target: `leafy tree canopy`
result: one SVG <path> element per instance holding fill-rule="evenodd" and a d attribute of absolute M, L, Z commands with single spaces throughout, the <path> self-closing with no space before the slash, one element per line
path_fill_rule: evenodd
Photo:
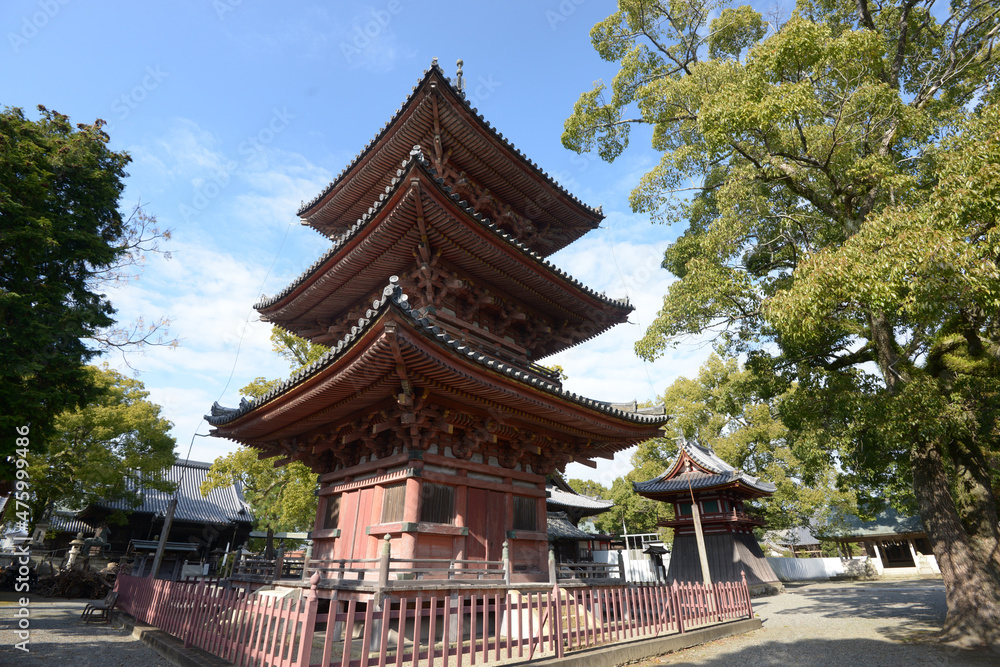
<path fill-rule="evenodd" d="M 645 480 L 663 472 L 675 459 L 680 438 L 711 449 L 730 465 L 776 485 L 774 496 L 749 503 L 758 507 L 769 529 L 783 529 L 795 526 L 808 526 L 811 520 L 821 518 L 834 511 L 840 514 L 855 510 L 854 493 L 836 488 L 836 472 L 830 452 L 804 436 L 792 440 L 781 414 L 799 404 L 788 401 L 795 394 L 794 387 L 777 396 L 768 395 L 767 390 L 752 373 L 742 369 L 735 359 L 723 360 L 713 354 L 702 367 L 696 379 L 678 378 L 660 399 L 667 413 L 674 417 L 668 424 L 668 436 L 641 443 L 631 459 L 637 469 L 652 473 Z"/>
<path fill-rule="evenodd" d="M 317 503 L 315 492 L 317 487 L 317 475 L 299 461 L 277 466 L 277 457 L 259 460 L 257 450 L 241 446 L 238 450 L 214 461 L 200 490 L 204 496 L 214 489 L 227 487 L 235 483 L 241 484 L 246 499 L 253 509 L 256 528 L 272 531 L 309 531 L 315 522 Z"/>
<path fill-rule="evenodd" d="M 21 109 L 7 108 L 0 115 L 0 381 L 4 389 L 0 397 L 0 461 L 13 451 L 15 427 L 30 426 L 32 447 L 43 448 L 49 435 L 55 434 L 54 421 L 61 412 L 96 401 L 102 390 L 91 382 L 93 374 L 86 365 L 100 350 L 157 341 L 163 322 L 115 327 L 114 309 L 99 287 L 114 281 L 128 279 L 144 253 L 156 250 L 156 241 L 169 235 L 156 229 L 155 220 L 137 209 L 124 220 L 118 209 L 129 155 L 108 149 L 102 121 L 73 127 L 66 116 L 41 107 L 38 121 L 27 120 Z"/>
<path fill-rule="evenodd" d="M 134 507 L 142 503 L 140 488 L 173 492 L 174 484 L 164 479 L 162 473 L 175 463 L 174 440 L 168 433 L 173 424 L 160 416 L 161 407 L 147 400 L 149 394 L 141 382 L 127 377 L 107 367 L 86 366 L 88 381 L 99 393 L 83 407 L 65 410 L 54 419 L 54 434 L 45 450 L 31 448 L 28 456 L 30 488 L 35 497 L 33 505 L 33 522 L 38 520 L 49 504 L 76 509 L 101 501 L 123 501 Z"/>
<path fill-rule="evenodd" d="M 686 230 L 668 250 L 662 265 L 676 275 L 660 314 L 636 349 L 649 359 L 687 335 L 715 332 L 717 345 L 730 356 L 747 355 L 747 368 L 763 383 L 795 384 L 794 407 L 783 420 L 791 442 L 804 437 L 837 453 L 847 478 L 864 496 L 916 501 L 948 588 L 947 638 L 995 643 L 1000 640 L 1000 534 L 997 521 L 998 399 L 1000 392 L 1000 276 L 997 269 L 998 154 L 1000 119 L 995 109 L 1000 6 L 992 2 L 957 0 L 940 9 L 930 0 L 800 0 L 790 19 L 767 21 L 750 7 L 733 8 L 705 0 L 620 0 L 619 11 L 595 26 L 590 36 L 599 54 L 621 66 L 609 90 L 602 82 L 581 96 L 565 126 L 564 145 L 578 151 L 594 149 L 611 161 L 627 147 L 632 126 L 647 126 L 661 159 L 632 192 L 631 206 L 658 221 L 682 223 Z"/>

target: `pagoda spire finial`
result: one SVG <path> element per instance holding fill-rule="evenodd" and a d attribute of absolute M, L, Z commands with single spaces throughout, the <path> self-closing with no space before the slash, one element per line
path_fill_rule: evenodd
<path fill-rule="evenodd" d="M 463 77 L 463 64 L 464 64 L 462 59 L 458 59 L 457 64 L 456 87 L 459 91 L 464 92 L 465 83 L 465 79 Z"/>

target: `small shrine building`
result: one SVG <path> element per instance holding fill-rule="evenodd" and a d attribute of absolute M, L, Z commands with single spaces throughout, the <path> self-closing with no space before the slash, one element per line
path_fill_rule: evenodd
<path fill-rule="evenodd" d="M 632 483 L 639 496 L 673 504 L 675 519 L 659 521 L 658 526 L 673 528 L 674 538 L 667 580 L 680 582 L 699 581 L 703 579 L 696 537 L 693 503 L 698 504 L 711 582 L 740 582 L 744 573 L 751 592 L 761 592 L 782 589 L 780 583 L 753 534 L 753 528 L 764 524 L 746 512 L 745 500 L 772 495 L 776 486 L 747 474 L 727 464 L 712 450 L 682 439 L 675 459 L 663 474 L 649 481 Z"/>
<path fill-rule="evenodd" d="M 376 558 L 387 536 L 393 558 L 499 561 L 506 541 L 515 581 L 546 581 L 548 552 L 546 475 L 574 461 L 587 465 L 658 434 L 667 417 L 633 412 L 563 390 L 559 374 L 539 365 L 539 360 L 582 343 L 627 319 L 632 305 L 593 291 L 545 259 L 597 227 L 604 214 L 574 198 L 491 126 L 464 97 L 461 74 L 452 83 L 434 62 L 392 119 L 333 182 L 298 212 L 304 223 L 329 239 L 330 249 L 287 288 L 255 305 L 262 319 L 331 350 L 262 397 L 230 409 L 215 405 L 207 418 L 215 434 L 258 449 L 261 456 L 302 461 L 320 475 L 319 508 L 313 535 L 313 561 Z"/>

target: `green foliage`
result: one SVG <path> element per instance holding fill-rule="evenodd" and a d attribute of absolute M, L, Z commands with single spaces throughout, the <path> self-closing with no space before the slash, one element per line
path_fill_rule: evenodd
<path fill-rule="evenodd" d="M 582 495 L 594 498 L 603 499 L 607 500 L 608 489 L 601 484 L 591 480 L 571 479 L 566 482 L 573 490 Z"/>
<path fill-rule="evenodd" d="M 204 496 L 215 488 L 223 488 L 236 483 L 240 484 L 246 499 L 253 509 L 256 529 L 294 532 L 311 530 L 315 521 L 317 505 L 317 475 L 299 461 L 277 466 L 278 457 L 260 460 L 255 449 L 241 446 L 238 450 L 214 461 L 200 490 Z"/>
<path fill-rule="evenodd" d="M 296 335 L 274 326 L 271 334 L 272 350 L 287 361 L 293 371 L 315 362 L 327 352 L 329 348 L 320 344 L 313 343 Z"/>
<path fill-rule="evenodd" d="M 31 490 L 35 495 L 32 518 L 36 521 L 49 503 L 78 510 L 94 502 L 122 500 L 134 507 L 141 504 L 140 488 L 173 491 L 173 484 L 161 476 L 175 462 L 174 439 L 168 434 L 172 424 L 160 416 L 160 407 L 148 401 L 148 393 L 141 382 L 127 377 L 107 367 L 87 366 L 88 384 L 98 389 L 98 395 L 84 406 L 63 411 L 54 421 L 54 434 L 45 450 L 32 450 L 28 457 Z"/>
<path fill-rule="evenodd" d="M 789 450 L 808 464 L 812 452 L 831 451 L 842 469 L 841 487 L 855 491 L 862 509 L 888 496 L 903 510 L 919 508 L 937 552 L 962 553 L 969 569 L 947 569 L 950 631 L 999 642 L 995 612 L 1000 599 L 999 534 L 997 517 L 1000 393 L 1000 285 L 997 238 L 1000 120 L 996 111 L 1000 5 L 960 0 L 932 11 L 932 1 L 871 3 L 866 0 L 801 0 L 788 21 L 764 23 L 751 9 L 723 10 L 708 30 L 707 17 L 717 5 L 703 0 L 621 0 L 618 11 L 590 33 L 598 54 L 620 65 L 608 100 L 602 83 L 583 96 L 565 126 L 564 145 L 614 158 L 628 145 L 623 123 L 651 125 L 653 146 L 663 157 L 631 193 L 632 208 L 658 221 L 683 224 L 686 230 L 665 254 L 663 265 L 677 276 L 653 325 L 635 348 L 650 360 L 685 336 L 712 333 L 724 356 L 745 356 L 750 382 L 760 384 L 760 398 L 778 397 Z"/>
<path fill-rule="evenodd" d="M 85 365 L 101 348 L 154 342 L 163 321 L 148 327 L 139 321 L 131 328 L 114 329 L 114 307 L 99 290 L 102 285 L 131 277 L 130 267 L 136 266 L 145 252 L 156 251 L 156 241 L 169 235 L 154 228 L 155 221 L 137 208 L 127 220 L 118 211 L 129 155 L 108 149 L 102 121 L 73 127 L 67 116 L 39 107 L 40 120 L 28 120 L 21 109 L 9 108 L 0 114 L 0 382 L 4 388 L 0 395 L 0 462 L 12 451 L 14 427 L 30 425 L 32 446 L 40 449 L 56 431 L 54 421 L 61 412 L 96 401 L 102 390 L 91 382 L 93 374 Z"/>
<path fill-rule="evenodd" d="M 801 403 L 792 400 L 796 392 L 794 385 L 779 394 L 732 359 L 724 360 L 712 354 L 695 379 L 678 378 L 660 398 L 667 413 L 674 416 L 667 426 L 669 437 L 647 441 L 639 446 L 632 459 L 635 468 L 649 473 L 647 480 L 663 472 L 676 456 L 678 438 L 713 449 L 724 461 L 749 474 L 775 484 L 778 488 L 772 497 L 749 503 L 759 507 L 768 529 L 781 529 L 808 525 L 811 519 L 825 517 L 832 511 L 852 511 L 855 503 L 852 492 L 838 490 L 835 485 L 836 473 L 830 451 L 805 434 L 791 432 L 783 419 Z"/>

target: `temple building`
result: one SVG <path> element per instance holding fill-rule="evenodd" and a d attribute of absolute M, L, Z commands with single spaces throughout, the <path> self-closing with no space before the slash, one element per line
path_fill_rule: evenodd
<path fill-rule="evenodd" d="M 495 130 L 466 100 L 459 77 L 451 82 L 434 62 L 392 119 L 333 182 L 298 212 L 303 222 L 330 240 L 330 249 L 287 288 L 255 305 L 263 320 L 331 349 L 324 356 L 260 398 L 229 409 L 215 405 L 209 418 L 214 434 L 259 449 L 261 456 L 303 461 L 321 476 L 313 561 L 374 558 L 387 535 L 393 558 L 499 561 L 506 541 L 516 581 L 545 580 L 548 556 L 546 475 L 574 461 L 587 465 L 658 434 L 667 417 L 630 411 L 563 390 L 559 374 L 537 363 L 546 357 L 579 344 L 626 320 L 632 306 L 591 290 L 545 259 L 598 226 L 604 215 L 574 198 Z"/>
<path fill-rule="evenodd" d="M 698 504 L 711 582 L 739 582 L 744 573 L 752 593 L 782 589 L 781 585 L 753 534 L 754 527 L 763 525 L 762 521 L 751 516 L 746 511 L 745 502 L 750 499 L 769 496 L 776 490 L 775 486 L 734 468 L 718 457 L 713 450 L 682 439 L 675 459 L 664 473 L 649 481 L 632 484 L 639 496 L 673 504 L 675 518 L 659 522 L 659 526 L 673 528 L 674 539 L 667 577 L 669 581 L 702 581 L 703 577 L 697 543 L 693 503 Z"/>

